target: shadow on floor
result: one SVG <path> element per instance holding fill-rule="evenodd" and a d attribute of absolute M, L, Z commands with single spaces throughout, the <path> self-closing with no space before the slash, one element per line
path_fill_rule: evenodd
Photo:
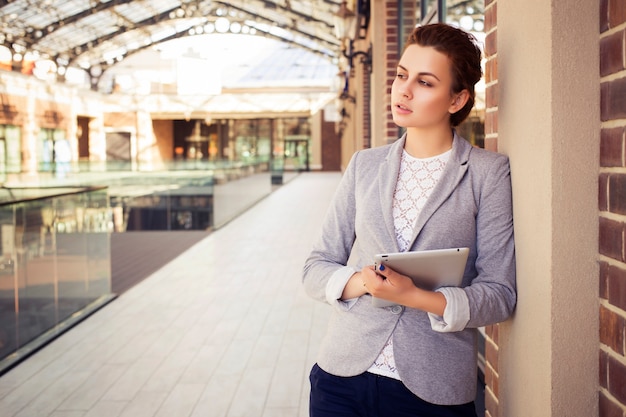
<path fill-rule="evenodd" d="M 111 278 L 112 292 L 119 295 L 131 288 L 174 259 L 195 244 L 209 235 L 210 231 L 133 231 L 124 233 L 112 233 L 111 238 Z"/>

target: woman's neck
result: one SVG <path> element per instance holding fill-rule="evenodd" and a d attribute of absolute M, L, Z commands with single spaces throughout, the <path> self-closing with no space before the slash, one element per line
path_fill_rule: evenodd
<path fill-rule="evenodd" d="M 453 137 L 453 131 L 449 127 L 444 130 L 430 131 L 425 131 L 413 128 L 408 128 L 404 149 L 412 156 L 418 158 L 428 158 L 442 154 L 452 147 Z"/>

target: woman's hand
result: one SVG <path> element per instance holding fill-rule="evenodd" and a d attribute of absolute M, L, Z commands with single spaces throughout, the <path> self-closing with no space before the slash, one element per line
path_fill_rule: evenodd
<path fill-rule="evenodd" d="M 398 304 L 443 316 L 447 302 L 444 295 L 438 292 L 430 291 L 416 287 L 413 281 L 410 277 L 399 273 L 381 264 L 377 270 L 371 269 L 371 273 L 363 274 L 364 269 L 361 276 L 365 286 L 370 294 L 375 297 L 387 300 Z"/>
<path fill-rule="evenodd" d="M 341 299 L 346 300 L 350 299 L 357 298 L 368 293 L 368 291 L 365 285 L 364 277 L 365 275 L 374 274 L 375 276 L 374 265 L 364 267 L 361 271 L 357 272 L 351 276 L 346 285 L 342 294 Z"/>
<path fill-rule="evenodd" d="M 395 271 L 381 264 L 376 271 L 374 266 L 368 267 L 368 273 L 364 273 L 361 277 L 365 286 L 370 294 L 378 298 L 402 304 L 400 301 L 406 298 L 417 290 L 411 278 Z"/>

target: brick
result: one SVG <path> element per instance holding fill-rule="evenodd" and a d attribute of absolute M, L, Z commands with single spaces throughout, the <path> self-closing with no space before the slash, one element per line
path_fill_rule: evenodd
<path fill-rule="evenodd" d="M 499 415 L 498 412 L 498 400 L 490 390 L 486 390 L 485 393 L 485 407 L 486 411 L 485 415 L 488 416 L 494 417 Z"/>
<path fill-rule="evenodd" d="M 488 58 L 485 63 L 485 81 L 486 83 L 490 83 L 494 81 L 497 81 L 498 77 L 498 62 L 496 58 Z"/>
<path fill-rule="evenodd" d="M 620 78 L 600 84 L 601 85 L 601 120 L 604 121 L 617 119 L 626 117 L 626 78 Z"/>
<path fill-rule="evenodd" d="M 486 106 L 487 108 L 496 107 L 498 106 L 499 90 L 499 85 L 500 84 L 496 83 L 491 85 L 486 88 L 485 93 Z"/>
<path fill-rule="evenodd" d="M 607 279 L 609 296 L 608 299 L 611 304 L 625 311 L 626 311 L 626 269 L 624 269 L 614 265 L 609 265 L 607 273 Z"/>
<path fill-rule="evenodd" d="M 608 390 L 621 404 L 626 404 L 626 366 L 613 357 L 609 356 L 608 361 Z"/>
<path fill-rule="evenodd" d="M 623 159 L 625 131 L 624 127 L 619 127 L 617 128 L 609 128 L 601 130 L 600 157 L 600 163 L 602 167 L 620 167 L 624 165 Z"/>
<path fill-rule="evenodd" d="M 599 320 L 600 326 L 600 343 L 604 344 L 617 353 L 623 354 L 624 330 L 624 325 L 625 321 L 623 317 L 610 310 L 602 306 L 600 308 L 600 316 Z"/>
<path fill-rule="evenodd" d="M 498 353 L 497 346 L 490 342 L 486 340 L 485 347 L 485 359 L 490 365 L 493 369 L 495 373 L 498 373 Z"/>
<path fill-rule="evenodd" d="M 600 32 L 602 33 L 608 30 L 609 29 L 608 14 L 608 6 L 609 0 L 600 0 L 600 20 L 599 18 L 600 24 Z"/>
<path fill-rule="evenodd" d="M 496 398 L 499 398 L 499 375 L 493 371 L 493 370 L 490 366 L 486 367 L 489 368 L 491 374 L 490 377 L 490 381 L 489 386 L 491 390 Z"/>
<path fill-rule="evenodd" d="M 601 299 L 608 300 L 609 295 L 608 292 L 609 290 L 608 285 L 609 263 L 601 261 L 599 263 L 599 277 L 600 275 L 599 284 L 599 295 Z"/>
<path fill-rule="evenodd" d="M 625 31 L 622 30 L 606 37 L 600 40 L 600 75 L 604 76 L 616 73 L 623 69 L 624 69 L 624 56 L 623 52 L 624 38 Z"/>
<path fill-rule="evenodd" d="M 494 31 L 489 33 L 485 36 L 485 40 L 484 51 L 485 56 L 490 56 L 494 55 L 497 51 L 497 33 L 498 32 Z"/>
<path fill-rule="evenodd" d="M 609 0 L 608 7 L 608 20 L 610 28 L 614 28 L 626 22 L 626 2 L 623 0 Z"/>
<path fill-rule="evenodd" d="M 492 7 L 487 7 L 487 2 L 485 5 L 484 19 L 485 25 L 485 32 L 490 32 L 491 30 L 496 28 L 497 20 L 497 3 L 493 3 Z"/>
<path fill-rule="evenodd" d="M 497 111 L 488 111 L 486 112 L 485 113 L 485 133 L 488 134 L 492 134 L 497 133 L 498 129 L 498 125 L 497 121 L 498 121 L 497 115 L 498 115 Z M 488 109 L 492 107 L 488 106 L 487 106 Z"/>
<path fill-rule="evenodd" d="M 623 417 L 623 412 L 620 406 L 607 397 L 601 392 L 599 394 L 599 417 Z"/>
<path fill-rule="evenodd" d="M 599 386 L 606 389 L 608 388 L 608 356 L 606 352 L 600 350 L 599 355 L 599 376 L 598 374 L 599 380 Z"/>
<path fill-rule="evenodd" d="M 489 335 L 494 344 L 497 346 L 499 345 L 499 324 L 494 324 L 488 327 L 490 327 L 490 333 Z"/>
<path fill-rule="evenodd" d="M 486 365 L 485 368 L 484 376 L 484 380 L 485 386 L 491 387 L 493 385 L 493 381 L 495 376 L 493 369 L 488 365 Z"/>
<path fill-rule="evenodd" d="M 602 174 L 599 176 L 598 191 L 598 205 L 600 211 L 608 211 L 608 201 L 607 197 L 608 189 L 608 182 L 609 174 Z"/>
<path fill-rule="evenodd" d="M 623 215 L 626 214 L 626 174 L 611 174 L 608 179 L 608 210 L 609 212 Z"/>
<path fill-rule="evenodd" d="M 491 325 L 485 327 L 485 333 L 490 340 L 497 346 L 499 345 L 500 341 L 500 326 L 497 324 L 489 324 Z"/>
<path fill-rule="evenodd" d="M 497 152 L 497 138 L 495 137 L 486 137 L 484 141 L 484 149 L 489 150 L 495 152 Z"/>
<path fill-rule="evenodd" d="M 600 217 L 599 222 L 599 250 L 600 254 L 610 257 L 619 261 L 624 261 L 623 256 L 623 224 L 617 221 Z"/>

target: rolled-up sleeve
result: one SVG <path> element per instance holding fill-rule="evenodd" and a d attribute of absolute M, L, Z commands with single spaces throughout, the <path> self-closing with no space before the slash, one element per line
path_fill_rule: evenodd
<path fill-rule="evenodd" d="M 436 290 L 443 294 L 447 302 L 443 317 L 432 313 L 428 313 L 432 329 L 438 332 L 454 332 L 463 330 L 469 321 L 470 317 L 470 309 L 468 296 L 462 288 L 452 287 L 444 287 Z"/>
<path fill-rule="evenodd" d="M 330 278 L 326 286 L 326 301 L 330 304 L 343 310 L 347 310 L 353 306 L 356 302 L 357 298 L 346 300 L 341 300 L 341 296 L 348 281 L 354 273 L 358 272 L 356 269 L 350 266 L 345 266 L 334 272 Z"/>

